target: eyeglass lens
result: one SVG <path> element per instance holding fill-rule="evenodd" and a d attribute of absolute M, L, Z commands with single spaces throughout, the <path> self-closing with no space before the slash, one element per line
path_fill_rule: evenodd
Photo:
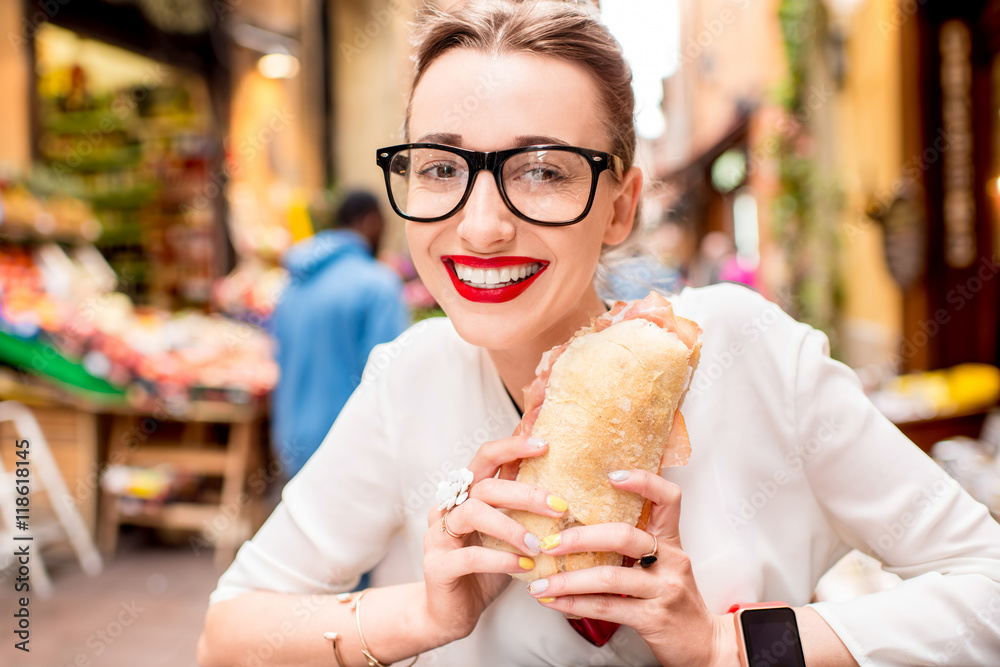
<path fill-rule="evenodd" d="M 578 218 L 585 209 L 591 192 L 593 173 L 586 157 L 577 153 L 555 149 L 547 149 L 514 154 L 503 163 L 501 176 L 504 190 L 511 205 L 526 217 L 539 222 L 560 223 Z M 470 178 L 468 163 L 462 156 L 444 149 L 434 148 L 412 148 L 399 151 L 390 162 L 390 188 L 395 203 L 405 215 L 421 218 L 433 218 L 446 215 L 453 211 L 465 194 Z"/>

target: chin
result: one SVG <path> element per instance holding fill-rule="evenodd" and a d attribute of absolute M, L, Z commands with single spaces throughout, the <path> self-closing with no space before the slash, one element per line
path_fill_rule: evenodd
<path fill-rule="evenodd" d="M 528 330 L 524 325 L 522 318 L 507 315 L 463 312 L 460 306 L 457 313 L 455 309 L 449 309 L 445 311 L 459 335 L 470 344 L 490 350 L 501 350 L 513 348 L 527 340 L 524 333 Z"/>

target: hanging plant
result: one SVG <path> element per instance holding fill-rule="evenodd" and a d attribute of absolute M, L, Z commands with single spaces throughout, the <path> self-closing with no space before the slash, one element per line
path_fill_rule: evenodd
<path fill-rule="evenodd" d="M 784 253 L 786 281 L 778 298 L 791 315 L 827 333 L 836 351 L 837 344 L 836 328 L 843 300 L 842 288 L 838 265 L 839 252 L 838 213 L 841 207 L 841 195 L 835 183 L 818 167 L 814 137 L 816 118 L 823 105 L 833 100 L 825 98 L 824 87 L 812 84 L 815 70 L 811 65 L 821 57 L 821 37 L 825 31 L 825 16 L 820 0 L 781 0 L 778 15 L 787 62 L 787 76 L 778 91 L 778 101 L 783 113 L 779 128 L 776 155 L 779 179 L 779 192 L 774 201 L 772 234 Z"/>

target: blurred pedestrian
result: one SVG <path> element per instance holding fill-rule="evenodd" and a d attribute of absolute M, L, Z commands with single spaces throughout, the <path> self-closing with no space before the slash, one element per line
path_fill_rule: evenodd
<path fill-rule="evenodd" d="M 376 197 L 368 192 L 354 191 L 345 196 L 336 213 L 336 228 L 324 230 L 290 248 L 283 259 L 291 279 L 275 311 L 275 335 L 281 376 L 273 396 L 273 440 L 288 479 L 297 473 L 321 443 L 346 401 L 359 383 L 367 358 L 375 345 L 392 340 L 409 325 L 409 316 L 402 298 L 402 283 L 397 275 L 374 258 L 384 225 Z"/>

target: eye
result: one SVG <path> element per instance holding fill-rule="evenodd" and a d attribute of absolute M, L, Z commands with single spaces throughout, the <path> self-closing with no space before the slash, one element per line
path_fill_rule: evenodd
<path fill-rule="evenodd" d="M 459 170 L 454 163 L 444 162 L 438 162 L 425 165 L 417 172 L 418 176 L 439 180 L 448 180 L 453 179 L 459 176 Z"/>
<path fill-rule="evenodd" d="M 553 184 L 562 181 L 566 179 L 566 174 L 561 170 L 550 165 L 542 164 L 535 164 L 522 169 L 517 176 L 518 179 L 538 184 Z"/>

